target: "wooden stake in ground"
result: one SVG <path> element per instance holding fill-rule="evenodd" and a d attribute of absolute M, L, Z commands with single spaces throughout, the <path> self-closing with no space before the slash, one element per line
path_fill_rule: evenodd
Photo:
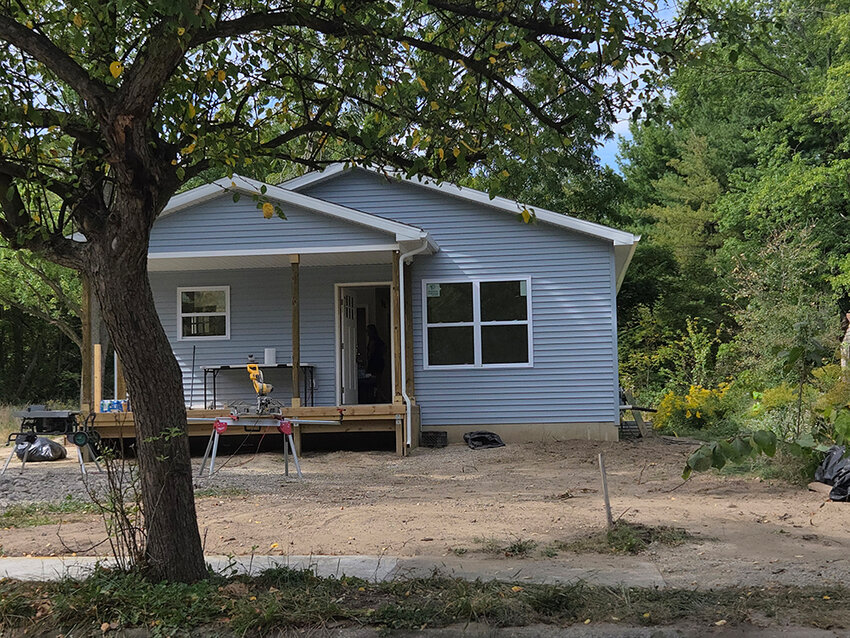
<path fill-rule="evenodd" d="M 604 453 L 599 453 L 598 457 L 600 470 L 601 474 L 603 493 L 607 524 L 607 528 L 610 532 L 613 529 L 614 523 L 611 510 L 608 491 L 607 478 L 604 461 Z"/>

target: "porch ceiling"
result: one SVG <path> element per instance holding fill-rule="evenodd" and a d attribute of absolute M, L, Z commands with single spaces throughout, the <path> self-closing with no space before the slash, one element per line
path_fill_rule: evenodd
<path fill-rule="evenodd" d="M 290 252 L 241 253 L 237 251 L 229 251 L 186 253 L 151 253 L 148 259 L 149 272 L 251 269 L 274 268 L 288 268 L 290 264 Z M 358 249 L 332 248 L 292 254 L 301 254 L 301 266 L 339 266 L 348 265 L 392 263 L 393 251 L 400 249 L 396 244 Z"/>

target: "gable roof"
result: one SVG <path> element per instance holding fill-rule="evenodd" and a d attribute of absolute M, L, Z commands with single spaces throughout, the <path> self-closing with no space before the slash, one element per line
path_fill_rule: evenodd
<path fill-rule="evenodd" d="M 235 192 L 252 196 L 257 195 L 286 204 L 301 208 L 333 218 L 356 224 L 392 235 L 397 242 L 427 242 L 431 252 L 436 251 L 437 247 L 427 231 L 413 226 L 302 194 L 277 186 L 266 184 L 257 180 L 233 174 L 233 178 L 223 178 L 209 184 L 198 187 L 172 197 L 159 217 L 164 217 L 219 197 L 228 192 Z"/>
<path fill-rule="evenodd" d="M 367 166 L 356 166 L 357 169 L 419 187 L 437 191 L 449 196 L 472 202 L 516 215 L 526 210 L 531 211 L 537 219 L 553 226 L 610 242 L 614 246 L 617 289 L 619 290 L 640 237 L 631 233 L 548 210 L 501 197 L 490 198 L 488 194 L 472 188 L 460 186 L 446 182 L 440 182 L 424 177 L 407 178 L 398 171 Z M 280 188 L 292 191 L 297 191 L 339 176 L 354 168 L 344 163 L 335 163 L 320 171 L 313 171 L 281 183 Z"/>

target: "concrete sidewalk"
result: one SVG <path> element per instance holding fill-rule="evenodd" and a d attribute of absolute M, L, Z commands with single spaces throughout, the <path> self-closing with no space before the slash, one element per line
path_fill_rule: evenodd
<path fill-rule="evenodd" d="M 597 557 L 580 562 L 560 559 L 538 560 L 435 556 L 403 557 L 379 556 L 235 556 L 207 556 L 207 561 L 216 572 L 226 575 L 245 573 L 255 574 L 274 567 L 288 567 L 294 569 L 309 569 L 319 576 L 328 577 L 352 576 L 375 582 L 426 577 L 436 574 L 472 580 L 494 580 L 546 584 L 572 584 L 583 581 L 589 585 L 664 588 L 665 583 L 659 570 L 652 563 Z M 37 581 L 58 580 L 65 577 L 82 578 L 92 571 L 98 563 L 107 566 L 114 562 L 111 558 L 101 557 L 0 557 L 0 577 Z"/>

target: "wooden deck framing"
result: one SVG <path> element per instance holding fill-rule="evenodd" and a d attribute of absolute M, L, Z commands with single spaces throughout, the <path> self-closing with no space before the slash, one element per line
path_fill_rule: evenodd
<path fill-rule="evenodd" d="M 343 410 L 342 420 L 336 425 L 303 424 L 293 429 L 296 452 L 301 452 L 301 434 L 395 431 L 396 453 L 401 457 L 408 452 L 405 442 L 405 406 L 401 404 L 380 404 L 375 405 L 325 406 L 306 406 L 285 408 L 281 411 L 285 417 L 293 419 L 323 420 L 332 421 L 340 418 L 339 409 Z M 92 425 L 101 437 L 107 439 L 131 439 L 135 437 L 134 414 L 130 413 L 98 413 Z M 191 420 L 188 425 L 189 436 L 209 437 L 216 417 L 230 417 L 230 410 L 188 410 L 187 415 Z M 229 426 L 223 436 L 243 435 L 257 418 L 271 420 L 272 416 L 243 415 L 244 426 Z M 418 441 L 418 409 L 413 414 L 414 444 Z M 205 424 L 193 419 L 209 419 Z"/>

